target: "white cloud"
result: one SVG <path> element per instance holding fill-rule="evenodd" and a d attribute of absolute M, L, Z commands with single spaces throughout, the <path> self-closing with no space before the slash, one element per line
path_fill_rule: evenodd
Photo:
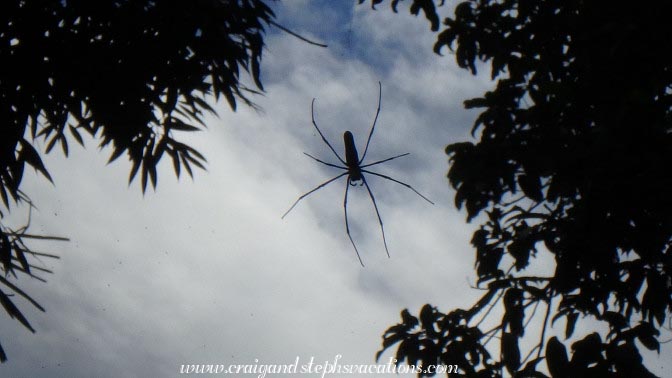
<path fill-rule="evenodd" d="M 32 223 L 37 231 L 70 236 L 71 242 L 44 245 L 63 258 L 47 264 L 55 270 L 47 285 L 21 280 L 21 284 L 49 310 L 46 314 L 27 311 L 38 332 L 34 336 L 5 319 L 1 339 L 11 359 L 3 368 L 12 376 L 90 377 L 176 376 L 182 363 L 292 363 L 295 358 L 329 360 L 342 353 L 344 363 L 372 363 L 384 329 L 398 321 L 399 311 L 408 306 L 413 313 L 428 302 L 445 309 L 470 305 L 477 294 L 465 289 L 469 279 L 473 283 L 473 252 L 467 243 L 473 229 L 453 207 L 452 192 L 447 185 L 444 145 L 467 136 L 474 114 L 462 110 L 462 100 L 482 92 L 486 82 L 456 67 L 451 57 L 441 58 L 431 52 L 432 38 L 425 21 L 384 9 L 374 12 L 364 6 L 340 10 L 339 17 L 355 14 L 345 37 L 330 8 L 312 6 L 310 14 L 302 12 L 309 3 L 287 2 L 277 12 L 293 29 L 314 39 L 335 36 L 329 49 L 316 48 L 285 34 L 269 33 L 263 66 L 266 96 L 256 98 L 262 113 L 242 106 L 234 114 L 222 103 L 218 104 L 220 118 L 210 118 L 208 131 L 187 137 L 191 144 L 208 157 L 208 172 L 197 171 L 193 183 L 187 176 L 175 181 L 170 161 L 161 166 L 158 190 L 142 196 L 137 181 L 127 190 L 128 164 L 118 162 L 105 166 L 108 155 L 89 144 L 87 150 L 73 148 L 70 160 L 48 155 L 46 160 L 57 185 L 53 188 L 42 179 L 27 175 L 25 185 L 40 209 Z M 378 80 L 383 83 L 382 108 L 367 160 L 372 161 L 408 151 L 411 155 L 377 167 L 377 171 L 407 182 L 436 201 L 436 206 L 429 205 L 406 188 L 385 180 L 370 179 L 384 223 L 392 258 L 386 257 L 376 216 L 364 188 L 352 187 L 349 208 L 353 233 L 367 268 L 360 267 L 343 225 L 344 180 L 331 184 L 303 200 L 284 221 L 279 218 L 299 195 L 338 173 L 303 156 L 304 151 L 326 160 L 336 162 L 310 123 L 310 103 L 316 97 L 316 121 L 338 152 L 342 152 L 342 131 L 353 130 L 361 150 L 377 106 Z M 347 54 L 349 42 L 359 54 Z"/>
<path fill-rule="evenodd" d="M 127 190 L 128 164 L 120 162 L 105 166 L 107 156 L 90 145 L 87 150 L 73 148 L 70 160 L 50 155 L 46 159 L 57 185 L 53 189 L 40 178 L 26 177 L 27 187 L 40 208 L 32 224 L 41 231 L 69 236 L 72 242 L 46 245 L 63 257 L 49 264 L 55 271 L 47 285 L 21 281 L 48 310 L 46 314 L 28 312 L 39 333 L 32 336 L 9 321 L 1 338 L 10 357 L 6 370 L 35 376 L 46 371 L 52 376 L 176 376 L 181 363 L 216 363 L 290 363 L 294 358 L 326 360 L 343 353 L 345 363 L 372 363 L 384 329 L 398 321 L 398 312 L 406 306 L 415 311 L 427 301 L 445 307 L 470 304 L 462 289 L 447 293 L 445 287 L 463 287 L 473 260 L 467 241 L 470 228 L 455 210 L 445 178 L 446 158 L 442 148 L 471 121 L 461 115 L 461 92 L 435 85 L 451 77 L 465 91 L 478 82 L 432 54 L 426 44 L 404 42 L 409 25 L 426 41 L 432 38 L 423 21 L 384 10 L 373 12 L 363 6 L 353 11 L 340 11 L 342 15 L 355 14 L 349 38 L 337 37 L 329 49 L 316 48 L 285 34 L 269 34 L 263 74 L 267 94 L 256 99 L 263 112 L 241 107 L 235 114 L 219 103 L 220 118 L 210 118 L 208 130 L 187 139 L 208 158 L 208 172 L 197 172 L 193 182 L 183 177 L 178 184 L 168 160 L 161 168 L 158 190 L 142 196 L 137 181 Z M 339 172 L 304 157 L 304 151 L 329 161 L 336 161 L 310 124 L 310 102 L 316 97 L 316 121 L 340 154 L 343 130 L 352 130 L 362 150 L 377 106 L 378 80 L 383 84 L 382 107 L 367 162 L 410 151 L 411 155 L 375 169 L 410 184 L 434 199 L 436 206 L 429 205 L 406 188 L 385 180 L 370 179 L 384 221 L 392 259 L 386 257 L 376 216 L 364 188 L 351 187 L 349 208 L 353 234 L 367 268 L 361 268 L 343 228 L 343 180 L 332 184 L 303 200 L 284 221 L 279 218 L 299 195 Z M 305 18 L 300 4 L 293 2 L 278 12 L 300 33 L 321 25 L 313 38 L 342 35 L 340 24 L 315 21 L 329 19 L 330 9 L 316 6 Z M 378 23 L 401 42 L 382 51 L 384 31 L 369 27 Z M 354 52 L 366 45 L 367 55 L 343 54 L 348 49 L 338 41 L 351 42 Z M 406 59 L 422 54 L 423 67 Z"/>

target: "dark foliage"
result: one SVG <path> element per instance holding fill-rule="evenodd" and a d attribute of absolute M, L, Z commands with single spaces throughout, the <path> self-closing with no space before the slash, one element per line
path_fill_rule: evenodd
<path fill-rule="evenodd" d="M 6 154 L 1 161 L 2 192 L 16 199 L 23 167 L 27 163 L 50 177 L 27 138 L 45 138 L 48 152 L 58 144 L 67 156 L 69 135 L 81 144 L 83 132 L 101 140 L 101 146 L 112 145 L 111 161 L 126 153 L 132 162 L 131 179 L 140 171 L 143 191 L 149 179 L 156 186 L 156 166 L 165 153 L 171 158 L 178 176 L 182 165 L 191 175 L 191 165 L 201 167 L 205 159 L 193 149 L 173 138 L 173 131 L 196 131 L 204 113 L 213 110 L 204 100 L 206 95 L 223 96 L 235 111 L 237 99 L 250 103 L 244 92 L 255 92 L 239 83 L 241 69 L 249 72 L 258 88 L 262 90 L 259 67 L 263 44 L 263 23 L 272 21 L 273 13 L 261 0 L 220 1 L 216 0 L 198 0 L 183 2 L 112 0 L 99 1 L 73 0 L 45 1 L 4 1 L 0 3 L 0 59 L 3 63 L 0 79 L 0 117 L 5 133 L 0 150 Z"/>
<path fill-rule="evenodd" d="M 383 350 L 397 344 L 398 361 L 458 364 L 465 376 L 498 377 L 507 374 L 518 377 L 546 377 L 536 366 L 545 356 L 546 370 L 553 377 L 573 376 L 644 377 L 653 375 L 643 366 L 636 339 L 648 350 L 659 351 L 659 328 L 667 323 L 672 305 L 672 196 L 668 193 L 672 182 L 672 59 L 672 33 L 668 27 L 672 4 L 664 2 L 651 6 L 600 1 L 481 0 L 460 2 L 436 39 L 435 52 L 453 51 L 459 66 L 476 74 L 476 59 L 489 63 L 497 86 L 482 97 L 465 101 L 465 108 L 482 108 L 472 131 L 479 141 L 450 144 L 446 149 L 451 163 L 447 178 L 456 190 L 455 205 L 466 208 L 468 220 L 484 220 L 472 237 L 479 285 L 487 292 L 470 310 L 457 309 L 444 315 L 428 305 L 420 311 L 420 322 L 404 310 L 401 323 L 385 332 Z M 519 350 L 525 330 L 539 303 L 544 310 L 536 319 L 542 332 L 532 351 Z M 555 263 L 555 273 L 541 277 L 525 275 L 536 253 L 548 254 Z M 609 334 L 573 335 L 578 320 L 605 322 Z M 556 337 L 549 338 L 545 330 L 558 320 L 564 320 L 566 339 L 574 336 L 571 351 Z M 429 20 L 435 19 L 436 5 L 432 0 L 412 0 L 411 12 L 422 9 Z M 484 332 L 480 327 L 500 300 L 502 304 L 494 327 Z M 500 339 L 499 356 L 493 356 L 484 348 L 492 339 Z"/>
<path fill-rule="evenodd" d="M 28 246 L 31 239 L 58 241 L 67 241 L 67 238 L 32 234 L 28 231 L 30 224 L 30 213 L 34 205 L 23 192 L 19 192 L 19 201 L 28 205 L 28 219 L 25 225 L 17 229 L 5 225 L 0 222 L 0 271 L 5 273 L 0 276 L 0 287 L 0 303 L 10 317 L 17 320 L 26 328 L 32 332 L 36 332 L 27 319 L 14 303 L 10 297 L 18 296 L 29 302 L 40 311 L 46 311 L 35 299 L 17 286 L 11 281 L 18 278 L 17 272 L 30 278 L 46 282 L 38 273 L 51 273 L 51 271 L 45 268 L 40 264 L 35 266 L 36 262 L 43 262 L 42 258 L 50 258 L 59 259 L 57 255 L 35 251 Z M 7 355 L 0 344 L 0 362 L 7 361 Z"/>
<path fill-rule="evenodd" d="M 25 166 L 31 166 L 51 181 L 48 171 L 35 147 L 35 140 L 44 140 L 47 153 L 57 146 L 67 157 L 69 145 L 73 140 L 83 145 L 87 134 L 100 143 L 100 147 L 111 146 L 110 162 L 126 154 L 131 162 L 130 182 L 140 172 L 143 193 L 149 181 L 155 187 L 158 179 L 156 168 L 162 157 L 169 156 L 178 177 L 183 168 L 192 176 L 192 166 L 204 168 L 205 158 L 193 148 L 175 139 L 177 133 L 202 129 L 204 113 L 214 111 L 206 101 L 207 96 L 224 97 L 234 111 L 239 101 L 252 105 L 247 96 L 263 89 L 260 80 L 260 66 L 263 44 L 264 25 L 275 24 L 273 11 L 261 0 L 205 0 L 173 1 L 135 0 L 46 0 L 42 1 L 4 0 L 0 3 L 0 111 L 0 196 L 7 211 L 16 202 L 30 202 L 20 189 Z M 0 222 L 0 266 L 4 272 L 0 285 L 27 299 L 40 309 L 38 304 L 6 278 L 18 271 L 33 276 L 28 257 L 40 255 L 26 247 L 24 239 L 49 237 L 26 234 L 27 227 L 14 231 Z M 0 302 L 8 313 L 32 331 L 32 327 L 10 299 L 11 294 L 0 291 Z M 248 88 L 239 81 L 244 72 L 252 78 L 257 89 Z M 0 347 L 0 361 L 7 357 Z"/>

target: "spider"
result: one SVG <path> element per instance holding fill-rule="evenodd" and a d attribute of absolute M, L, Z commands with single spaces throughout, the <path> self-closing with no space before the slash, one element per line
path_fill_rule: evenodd
<path fill-rule="evenodd" d="M 390 257 L 389 250 L 387 244 L 382 219 L 374 195 L 363 173 L 365 173 L 377 176 L 402 185 L 411 190 L 428 202 L 434 206 L 434 203 L 408 184 L 385 175 L 365 169 L 370 167 L 402 157 L 409 155 L 411 153 L 405 153 L 363 165 L 375 127 L 380 110 L 382 94 L 382 86 L 379 81 L 379 91 L 378 106 L 370 132 L 361 159 L 359 158 L 353 135 L 350 131 L 346 131 L 343 136 L 345 148 L 345 160 L 339 155 L 323 134 L 317 125 L 314 115 L 314 108 L 315 98 L 313 98 L 311 105 L 311 113 L 312 123 L 324 142 L 343 165 L 332 164 L 319 159 L 305 152 L 304 154 L 314 160 L 327 166 L 343 170 L 344 172 L 326 181 L 309 191 L 301 195 L 285 213 L 281 218 L 284 219 L 299 202 L 307 196 L 340 178 L 347 175 L 347 180 L 343 205 L 344 209 L 346 232 L 359 260 L 360 264 L 364 266 L 358 249 L 350 233 L 347 208 L 348 193 L 350 186 L 356 186 L 359 182 L 359 186 L 365 186 L 372 201 L 379 223 L 384 245 L 388 258 Z"/>

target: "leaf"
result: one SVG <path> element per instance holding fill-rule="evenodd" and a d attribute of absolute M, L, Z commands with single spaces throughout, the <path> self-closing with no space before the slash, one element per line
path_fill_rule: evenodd
<path fill-rule="evenodd" d="M 157 164 L 153 163 L 148 166 L 150 180 L 153 188 L 155 189 L 157 186 L 158 178 L 157 176 L 156 165 Z"/>
<path fill-rule="evenodd" d="M 390 347 L 398 342 L 403 340 L 406 336 L 406 332 L 399 332 L 395 333 L 392 333 L 383 337 L 382 349 L 376 353 L 376 361 L 378 361 L 380 357 L 384 352 L 386 350 Z"/>
<path fill-rule="evenodd" d="M 260 65 L 259 58 L 256 57 L 251 60 L 252 76 L 256 86 L 263 91 L 263 86 L 260 79 Z M 259 40 L 258 44 L 260 45 L 264 44 L 261 41 L 261 37 L 259 37 Z"/>
<path fill-rule="evenodd" d="M 477 273 L 480 281 L 501 276 L 504 273 L 498 268 L 505 251 L 501 248 L 484 247 L 477 251 Z"/>
<path fill-rule="evenodd" d="M 185 153 L 183 156 L 189 161 L 193 164 L 200 168 L 204 170 L 207 170 L 205 166 L 198 160 L 190 155 L 189 153 Z"/>
<path fill-rule="evenodd" d="M 223 90 L 223 95 L 224 93 L 225 97 L 231 108 L 235 113 L 236 109 L 236 101 L 234 95 L 228 88 Z"/>
<path fill-rule="evenodd" d="M 0 343 L 0 362 L 5 362 L 7 361 L 7 357 L 5 352 Z"/>
<path fill-rule="evenodd" d="M 199 128 L 189 124 L 187 124 L 178 118 L 172 117 L 171 121 L 168 123 L 167 127 L 172 130 L 186 131 L 191 132 L 196 131 L 200 131 L 200 129 Z"/>
<path fill-rule="evenodd" d="M 25 164 L 22 162 L 17 160 L 11 167 L 12 181 L 13 186 L 9 189 L 14 193 L 18 192 L 20 184 L 21 184 L 24 171 Z"/>
<path fill-rule="evenodd" d="M 5 185 L 2 185 L 5 183 L 0 182 L 0 194 L 2 198 L 2 200 L 6 208 L 9 209 L 9 199 L 5 189 Z"/>
<path fill-rule="evenodd" d="M 507 369 L 511 375 L 515 374 L 520 366 L 520 352 L 518 342 L 518 338 L 515 334 L 505 332 L 502 336 L 501 343 L 502 361 Z"/>
<path fill-rule="evenodd" d="M 132 165 L 131 171 L 129 175 L 129 184 L 132 182 L 140 167 L 140 160 L 133 160 Z"/>
<path fill-rule="evenodd" d="M 141 186 L 143 194 L 146 192 L 147 183 L 148 167 L 146 163 L 143 163 L 142 165 L 141 180 Z"/>
<path fill-rule="evenodd" d="M 411 328 L 416 327 L 419 323 L 417 318 L 410 314 L 411 313 L 407 310 L 409 309 L 404 309 L 401 313 L 402 322 L 408 327 Z"/>
<path fill-rule="evenodd" d="M 664 324 L 666 313 L 667 303 L 669 300 L 669 293 L 667 289 L 667 279 L 654 271 L 647 275 L 647 288 L 642 299 L 642 306 L 644 315 L 649 322 L 657 321 L 660 325 Z"/>
<path fill-rule="evenodd" d="M 63 152 L 66 157 L 68 156 L 68 147 L 66 138 L 63 136 L 62 136 L 58 139 L 60 139 L 61 145 Z"/>
<path fill-rule="evenodd" d="M 483 228 L 478 229 L 480 230 L 475 231 L 470 242 L 474 247 L 478 248 L 482 248 L 486 247 L 487 243 L 488 231 Z"/>
<path fill-rule="evenodd" d="M 24 140 L 20 142 L 21 146 L 21 151 L 20 149 L 18 160 L 22 161 L 30 165 L 44 176 L 51 182 L 54 183 L 50 175 L 46 169 L 40 157 L 35 149 L 29 143 Z"/>
<path fill-rule="evenodd" d="M 12 290 L 17 294 L 21 296 L 27 300 L 34 306 L 38 309 L 43 312 L 45 312 L 45 309 L 37 302 L 31 297 L 19 288 L 13 284 L 0 274 L 0 282 Z"/>
<path fill-rule="evenodd" d="M 569 373 L 569 362 L 565 346 L 554 336 L 548 342 L 546 348 L 546 359 L 549 372 L 553 378 L 567 377 Z"/>
<path fill-rule="evenodd" d="M 573 368 L 579 369 L 586 368 L 592 364 L 600 361 L 604 358 L 602 356 L 603 344 L 600 335 L 596 332 L 588 335 L 582 339 L 572 344 L 573 355 L 571 360 Z"/>
<path fill-rule="evenodd" d="M 180 162 L 178 154 L 172 149 L 168 149 L 167 152 L 170 156 L 172 161 L 175 173 L 179 179 L 181 171 L 180 166 Z"/>
<path fill-rule="evenodd" d="M 18 260 L 21 266 L 26 273 L 30 274 L 30 266 L 24 253 L 22 248 L 19 247 L 16 243 L 16 242 L 12 245 Z"/>
<path fill-rule="evenodd" d="M 654 337 L 649 335 L 650 336 L 643 336 L 639 335 L 637 336 L 641 343 L 648 349 L 654 351 L 654 350 L 658 352 L 660 355 L 660 344 L 658 340 Z"/>
<path fill-rule="evenodd" d="M 464 105 L 465 109 L 479 108 L 488 107 L 489 105 L 488 101 L 484 98 L 475 98 L 467 100 L 464 101 Z"/>
<path fill-rule="evenodd" d="M 114 149 L 113 153 L 107 163 L 109 163 L 108 164 L 112 162 L 122 155 L 126 150 L 126 148 L 118 147 L 120 146 L 115 146 Z"/>
<path fill-rule="evenodd" d="M 427 20 L 430 21 L 432 31 L 438 31 L 439 27 L 439 17 L 436 11 L 434 0 L 414 0 L 410 8 L 410 12 L 414 15 L 417 16 L 420 10 L 422 10 Z"/>
<path fill-rule="evenodd" d="M 44 136 L 46 141 L 46 137 L 47 139 L 55 129 L 55 127 L 51 125 L 49 125 L 45 127 L 34 137 L 36 138 L 42 136 Z"/>
<path fill-rule="evenodd" d="M 547 376 L 535 370 L 538 363 L 542 361 L 545 357 L 539 357 L 534 359 L 527 362 L 524 367 L 515 377 L 525 378 L 538 377 L 540 378 L 545 377 L 547 378 Z"/>
<path fill-rule="evenodd" d="M 657 378 L 642 363 L 643 359 L 638 349 L 633 342 L 628 342 L 618 345 L 612 345 L 607 350 L 608 361 L 613 363 L 620 377 L 632 377 Z"/>
<path fill-rule="evenodd" d="M 392 9 L 394 13 L 398 13 L 398 8 L 397 10 L 398 4 L 400 0 L 392 0 L 391 5 Z M 364 0 L 360 0 L 359 4 L 360 3 L 361 4 Z"/>
<path fill-rule="evenodd" d="M 50 153 L 51 151 L 54 147 L 56 143 L 57 141 L 58 143 L 58 136 L 56 135 L 51 139 L 47 145 L 46 149 L 46 153 Z"/>
<path fill-rule="evenodd" d="M 417 348 L 417 341 L 413 339 L 407 339 L 402 341 L 397 350 L 395 357 L 397 361 L 397 366 L 403 363 L 404 359 L 408 358 L 408 362 L 411 363 L 413 359 L 417 360 L 414 355 Z"/>
<path fill-rule="evenodd" d="M 656 337 L 661 333 L 649 322 L 643 321 L 635 328 L 637 337 L 642 344 L 648 349 L 653 351 L 654 350 L 660 353 L 660 344 Z"/>
<path fill-rule="evenodd" d="M 79 144 L 84 147 L 84 144 L 83 139 L 77 129 L 71 125 L 69 125 L 69 128 L 71 133 Z"/>
<path fill-rule="evenodd" d="M 179 155 L 181 159 L 183 164 L 186 169 L 189 176 L 193 178 L 193 173 L 188 160 L 185 158 L 185 154 L 184 153 L 180 155 Z"/>
<path fill-rule="evenodd" d="M 456 6 L 455 10 L 454 11 L 456 19 L 457 20 L 464 20 L 472 17 L 472 8 L 470 3 L 465 1 Z"/>
<path fill-rule="evenodd" d="M 5 293 L 0 289 L 0 303 L 5 309 L 10 316 L 10 317 L 15 318 L 28 329 L 35 334 L 35 331 L 27 320 L 17 307 L 13 303 Z"/>
<path fill-rule="evenodd" d="M 378 4 L 382 3 L 383 0 L 371 0 L 371 8 L 375 10 L 375 6 Z"/>
<path fill-rule="evenodd" d="M 156 168 L 157 160 L 153 154 L 152 155 L 155 143 L 155 140 L 151 139 L 149 144 L 146 149 L 142 164 L 142 189 L 144 194 L 146 188 L 148 175 L 154 189 L 156 188 L 157 178 Z"/>
<path fill-rule="evenodd" d="M 450 158 L 456 154 L 465 154 L 474 151 L 475 145 L 471 142 L 460 142 L 454 143 L 448 145 L 445 150 L 445 152 Z"/>
<path fill-rule="evenodd" d="M 528 239 L 524 237 L 520 237 L 508 245 L 507 248 L 508 253 L 514 258 L 515 262 L 515 266 L 518 271 L 522 270 L 529 265 L 530 254 L 534 247 L 533 242 Z"/>
<path fill-rule="evenodd" d="M 198 97 L 194 97 L 193 99 L 195 103 L 201 107 L 203 109 L 211 113 L 216 115 L 216 112 L 214 108 L 204 100 Z M 199 121 L 203 126 L 207 126 L 204 123 Z"/>
<path fill-rule="evenodd" d="M 523 192 L 527 197 L 537 202 L 541 202 L 543 199 L 543 194 L 541 188 L 541 182 L 539 176 L 533 176 L 529 174 L 522 174 L 517 177 L 517 181 Z"/>
<path fill-rule="evenodd" d="M 574 331 L 577 319 L 578 319 L 578 313 L 574 312 L 567 315 L 567 320 L 565 332 L 565 339 L 569 339 L 572 335 Z"/>
<path fill-rule="evenodd" d="M 11 257 L 12 255 L 11 250 L 11 246 L 10 241 L 6 233 L 0 230 L 0 264 L 1 262 L 6 273 L 12 272 Z"/>
<path fill-rule="evenodd" d="M 438 313 L 430 304 L 423 305 L 420 311 L 420 320 L 422 327 L 430 338 L 437 334 L 436 330 L 433 325 L 437 322 Z"/>
<path fill-rule="evenodd" d="M 523 294 L 522 290 L 515 288 L 510 288 L 505 293 L 503 302 L 505 309 L 505 313 L 503 317 L 502 324 L 504 326 L 508 325 L 513 334 L 519 337 L 524 334 L 523 320 L 524 316 L 524 310 L 522 304 Z"/>

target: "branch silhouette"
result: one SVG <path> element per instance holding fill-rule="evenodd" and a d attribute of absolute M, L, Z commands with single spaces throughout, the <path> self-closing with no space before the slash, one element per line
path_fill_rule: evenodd
<path fill-rule="evenodd" d="M 659 330 L 669 321 L 672 308 L 672 216 L 672 201 L 668 193 L 672 178 L 671 100 L 672 66 L 666 54 L 672 46 L 666 32 L 671 8 L 615 6 L 600 2 L 460 1 L 439 32 L 437 11 L 443 2 L 416 0 L 410 2 L 411 14 L 424 13 L 437 37 L 433 49 L 439 55 L 449 50 L 460 67 L 477 75 L 477 60 L 489 64 L 494 87 L 481 97 L 465 100 L 464 107 L 480 111 L 471 132 L 475 140 L 449 144 L 446 149 L 450 162 L 448 180 L 456 191 L 455 205 L 466 210 L 467 222 L 487 215 L 470 242 L 476 250 L 477 285 L 489 288 L 487 294 L 470 309 L 456 309 L 443 314 L 428 304 L 420 310 L 419 320 L 403 310 L 401 323 L 387 329 L 380 354 L 395 345 L 397 360 L 425 364 L 458 364 L 465 376 L 502 377 L 505 369 L 510 376 L 601 376 L 654 376 L 642 362 L 640 348 L 660 352 Z M 541 255 L 556 265 L 552 277 L 527 277 L 531 261 Z M 521 361 L 525 324 L 540 325 L 540 339 Z M 500 310 L 489 313 L 496 327 L 483 333 L 473 314 L 497 305 Z M 548 335 L 547 329 L 560 319 L 565 320 L 565 339 L 574 338 L 568 355 L 566 342 Z M 588 330 L 596 323 L 607 325 L 609 332 L 575 334 L 575 325 L 581 321 Z M 546 303 L 545 316 L 530 323 L 536 311 L 525 313 L 526 306 Z M 493 330 L 499 334 L 499 356 L 493 356 L 485 346 L 494 337 Z M 501 267 L 512 261 L 513 271 Z M 399 0 L 390 1 L 395 13 Z M 536 366 L 545 359 L 546 369 Z M 384 0 L 371 0 L 372 7 Z"/>
<path fill-rule="evenodd" d="M 313 44 L 274 21 L 274 13 L 263 0 L 230 1 L 206 0 L 182 2 L 144 0 L 130 1 L 102 0 L 93 2 L 81 0 L 61 0 L 38 1 L 7 0 L 0 2 L 0 56 L 3 68 L 0 72 L 0 122 L 4 132 L 0 141 L 0 195 L 5 211 L 0 210 L 0 220 L 10 211 L 10 205 L 22 202 L 33 204 L 21 190 L 24 170 L 29 165 L 52 183 L 52 178 L 40 155 L 59 150 L 66 156 L 73 141 L 83 146 L 94 139 L 100 148 L 109 147 L 111 163 L 124 155 L 130 162 L 129 186 L 138 175 L 141 189 L 145 193 L 149 184 L 155 188 L 158 182 L 157 166 L 164 157 L 170 159 L 177 177 L 185 171 L 192 177 L 194 167 L 205 169 L 206 158 L 192 147 L 180 141 L 185 134 L 205 129 L 204 116 L 215 111 L 206 100 L 224 98 L 234 112 L 240 102 L 255 107 L 249 96 L 262 93 L 260 66 L 263 52 L 265 27 L 273 26 Z M 0 280 L 0 302 L 7 313 L 32 332 L 34 328 L 11 300 L 13 295 L 22 296 L 41 311 L 45 309 L 13 283 L 22 274 L 43 281 L 35 272 L 51 273 L 33 262 L 41 258 L 59 258 L 52 254 L 34 251 L 27 245 L 29 241 L 68 241 L 63 237 L 28 233 L 29 222 L 19 229 L 13 229 L 0 222 L 0 267 L 4 273 Z M 252 79 L 255 89 L 244 85 L 245 75 Z M 8 357 L 0 347 L 0 360 L 4 362 Z M 44 152 L 35 148 L 44 143 Z"/>

